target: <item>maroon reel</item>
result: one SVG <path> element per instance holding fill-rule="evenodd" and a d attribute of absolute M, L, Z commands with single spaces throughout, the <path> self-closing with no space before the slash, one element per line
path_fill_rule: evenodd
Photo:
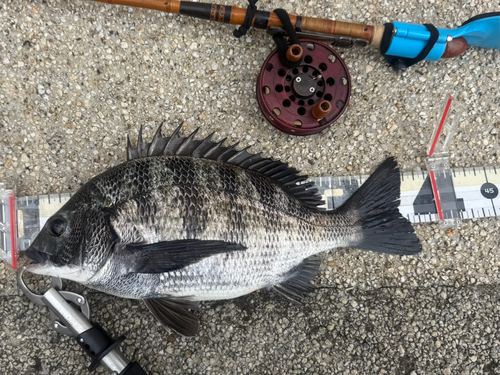
<path fill-rule="evenodd" d="M 351 82 L 349 73 L 345 64 L 337 52 L 328 46 L 318 41 L 303 39 L 300 43 L 303 53 L 303 59 L 301 65 L 295 68 L 288 68 L 282 63 L 278 51 L 274 50 L 268 57 L 262 67 L 257 82 L 257 100 L 262 113 L 273 126 L 286 133 L 299 136 L 315 134 L 320 132 L 331 125 L 340 117 L 347 107 L 351 91 Z"/>

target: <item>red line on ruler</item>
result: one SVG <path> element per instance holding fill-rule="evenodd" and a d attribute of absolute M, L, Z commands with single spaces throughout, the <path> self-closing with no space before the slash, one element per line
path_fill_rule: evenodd
<path fill-rule="evenodd" d="M 9 201 L 10 214 L 11 244 L 12 266 L 13 269 L 17 269 L 17 223 L 15 213 L 15 201 L 13 196 L 9 196 Z"/>
<path fill-rule="evenodd" d="M 432 188 L 438 215 L 440 220 L 444 219 L 440 200 L 437 188 L 435 176 L 433 171 L 430 171 L 429 174 L 431 180 L 431 184 Z"/>
<path fill-rule="evenodd" d="M 450 95 L 445 109 L 437 131 L 436 135 L 429 153 L 429 156 L 432 156 L 436 145 L 438 140 L 440 136 L 447 116 L 453 99 Z"/>

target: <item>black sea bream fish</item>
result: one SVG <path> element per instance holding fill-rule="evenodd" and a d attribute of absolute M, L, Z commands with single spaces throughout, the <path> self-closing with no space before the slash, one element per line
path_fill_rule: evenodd
<path fill-rule="evenodd" d="M 163 323 L 186 335 L 196 335 L 199 326 L 197 317 L 188 310 L 195 309 L 197 301 L 231 299 L 269 286 L 291 299 L 298 300 L 313 288 L 311 281 L 315 278 L 319 265 L 316 254 L 340 247 L 351 247 L 385 253 L 407 255 L 420 253 L 421 246 L 412 226 L 399 212 L 400 178 L 396 160 L 388 158 L 343 206 L 332 212 L 318 210 L 321 200 L 313 183 L 299 184 L 307 178 L 285 164 L 241 151 L 211 141 L 211 136 L 203 140 L 194 140 L 195 132 L 186 138 L 179 136 L 180 127 L 169 138 L 161 136 L 161 126 L 150 143 L 143 142 L 141 129 L 136 149 L 128 142 L 127 153 L 128 161 L 106 171 L 90 180 L 48 221 L 25 254 L 35 262 L 27 268 L 33 273 L 61 277 L 116 296 L 144 300 L 151 311 Z"/>

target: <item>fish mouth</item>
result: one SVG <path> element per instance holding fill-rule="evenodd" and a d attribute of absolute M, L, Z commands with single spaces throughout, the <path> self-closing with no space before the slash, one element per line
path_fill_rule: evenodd
<path fill-rule="evenodd" d="M 32 264 L 44 264 L 47 262 L 48 258 L 48 254 L 46 254 L 42 252 L 36 250 L 28 249 L 25 253 L 27 257 L 33 261 Z"/>

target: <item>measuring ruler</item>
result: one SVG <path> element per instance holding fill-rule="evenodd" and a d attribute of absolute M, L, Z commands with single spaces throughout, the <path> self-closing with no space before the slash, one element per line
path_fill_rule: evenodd
<path fill-rule="evenodd" d="M 17 257 L 18 251 L 26 250 L 31 244 L 36 237 L 47 220 L 56 212 L 71 198 L 72 194 L 68 193 L 19 197 L 15 197 L 14 189 L 5 189 L 0 183 L 0 261 L 2 259 L 8 263 L 15 269 L 17 268 Z"/>
<path fill-rule="evenodd" d="M 36 236 L 49 218 L 55 213 L 71 198 L 72 194 L 68 193 L 61 194 L 57 194 L 33 196 L 19 197 L 16 200 L 17 216 L 17 225 L 18 237 L 17 242 L 19 251 L 25 250 L 29 247 Z"/>
<path fill-rule="evenodd" d="M 413 223 L 439 222 L 441 217 L 445 219 L 467 219 L 498 216 L 500 212 L 500 167 L 453 169 L 433 174 L 436 180 L 441 182 L 447 189 L 440 192 L 440 205 L 436 204 L 428 172 L 423 171 L 413 172 L 402 172 L 401 177 L 401 196 L 400 213 Z M 0 196 L 0 257 L 12 264 L 14 252 L 26 250 L 49 218 L 69 200 L 72 194 L 71 193 L 44 195 L 22 197 Z M 309 179 L 315 182 L 325 202 L 324 209 L 332 210 L 341 206 L 365 181 L 370 176 L 346 176 L 342 177 L 319 177 Z M 15 211 L 11 204 L 15 199 Z"/>
<path fill-rule="evenodd" d="M 401 214 L 413 223 L 435 222 L 440 221 L 440 217 L 447 219 L 467 219 L 496 216 L 500 215 L 500 166 L 499 167 L 467 168 L 447 170 L 434 174 L 436 180 L 447 182 L 447 190 L 439 192 L 440 205 L 436 205 L 429 173 L 425 171 L 401 173 L 401 202 L 399 207 Z M 325 202 L 324 208 L 331 210 L 339 207 L 364 183 L 369 176 L 326 177 L 310 178 L 315 182 Z"/>

